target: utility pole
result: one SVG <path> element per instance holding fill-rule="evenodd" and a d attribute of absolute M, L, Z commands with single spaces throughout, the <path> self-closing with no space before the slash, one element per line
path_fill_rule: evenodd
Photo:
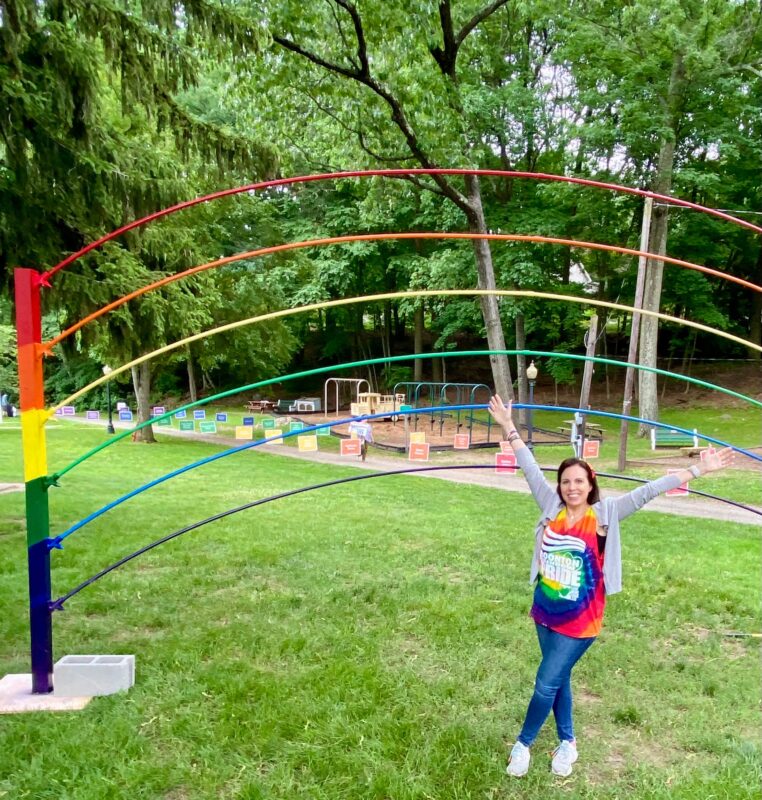
<path fill-rule="evenodd" d="M 590 319 L 589 328 L 586 337 L 586 359 L 583 373 L 582 386 L 580 398 L 579 407 L 582 411 L 581 418 L 581 425 L 578 426 L 578 445 L 579 457 L 581 458 L 584 451 L 585 430 L 586 422 L 584 411 L 589 408 L 589 400 L 592 378 L 594 370 L 594 362 L 590 359 L 595 356 L 596 343 L 597 339 L 598 316 L 594 314 Z"/>
<path fill-rule="evenodd" d="M 647 196 L 644 205 L 640 245 L 640 252 L 649 252 L 649 237 L 653 199 Z M 637 357 L 641 315 L 636 310 L 632 316 L 631 331 L 627 361 L 630 364 L 635 364 Z M 638 269 L 634 305 L 635 309 L 642 309 L 647 258 L 641 255 L 638 260 Z M 631 365 L 626 370 L 622 415 L 628 417 L 631 413 L 634 378 L 634 369 Z M 626 460 L 628 427 L 629 421 L 622 419 L 620 429 L 620 438 L 618 460 L 618 472 L 625 470 Z"/>

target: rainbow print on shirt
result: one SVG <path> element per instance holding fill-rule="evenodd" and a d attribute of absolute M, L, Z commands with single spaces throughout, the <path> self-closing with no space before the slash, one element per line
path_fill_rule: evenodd
<path fill-rule="evenodd" d="M 596 636 L 601 630 L 605 599 L 602 571 L 602 558 L 598 551 L 597 530 L 597 519 L 592 509 L 571 529 L 565 530 L 567 512 L 563 508 L 558 516 L 546 526 L 541 543 L 539 577 L 535 590 L 531 616 L 539 623 L 566 635 L 578 638 Z"/>

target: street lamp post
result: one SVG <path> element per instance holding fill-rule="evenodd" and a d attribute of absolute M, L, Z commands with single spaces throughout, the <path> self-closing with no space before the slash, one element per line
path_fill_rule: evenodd
<path fill-rule="evenodd" d="M 108 414 L 107 434 L 114 434 L 115 430 L 112 417 L 112 409 L 110 387 L 110 381 L 106 381 L 106 390 Z M 104 376 L 108 377 L 112 371 L 112 368 L 105 364 L 102 369 Z"/>
<path fill-rule="evenodd" d="M 528 425 L 526 446 L 533 452 L 534 448 L 533 437 L 533 414 L 531 406 L 534 404 L 534 388 L 536 379 L 539 371 L 532 360 L 529 367 L 525 370 L 529 385 L 529 402 L 528 417 L 527 421 Z"/>

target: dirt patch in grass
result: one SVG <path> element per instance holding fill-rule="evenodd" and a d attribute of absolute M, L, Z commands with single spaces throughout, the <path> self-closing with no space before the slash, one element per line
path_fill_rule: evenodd
<path fill-rule="evenodd" d="M 583 687 L 574 689 L 574 701 L 583 704 L 596 704 L 601 702 L 601 697 Z"/>
<path fill-rule="evenodd" d="M 666 770 L 695 756 L 662 740 L 656 741 L 636 730 L 626 733 L 604 735 L 602 731 L 594 727 L 586 727 L 583 733 L 583 741 L 580 746 L 586 751 L 586 760 L 591 761 L 590 751 L 594 749 L 591 743 L 585 746 L 585 742 L 596 742 L 595 749 L 601 757 L 595 761 L 595 767 L 587 771 L 586 780 L 590 785 L 599 786 L 611 782 L 612 778 L 617 778 L 631 766 L 639 764 L 648 764 L 656 770 Z"/>

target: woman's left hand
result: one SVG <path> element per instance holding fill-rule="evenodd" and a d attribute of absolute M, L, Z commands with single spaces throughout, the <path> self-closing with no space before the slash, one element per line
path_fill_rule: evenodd
<path fill-rule="evenodd" d="M 735 452 L 732 448 L 728 447 L 706 456 L 702 464 L 701 469 L 702 474 L 705 474 L 723 469 L 727 467 L 732 466 L 735 460 Z"/>

